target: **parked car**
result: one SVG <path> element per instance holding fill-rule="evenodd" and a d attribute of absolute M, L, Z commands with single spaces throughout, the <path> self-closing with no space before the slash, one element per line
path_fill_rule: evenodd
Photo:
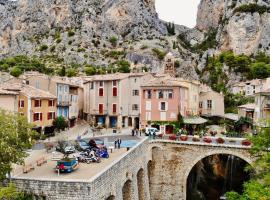
<path fill-rule="evenodd" d="M 78 168 L 79 166 L 77 159 L 73 158 L 64 158 L 62 159 L 58 161 L 57 160 L 57 164 L 55 170 L 60 172 L 63 173 L 68 173 L 72 172 Z"/>
<path fill-rule="evenodd" d="M 90 147 L 89 143 L 85 140 L 81 139 L 76 141 L 76 146 L 75 144 L 76 149 L 80 151 L 84 151 L 88 149 L 88 150 L 92 148 Z"/>
<path fill-rule="evenodd" d="M 70 154 L 75 153 L 75 149 L 74 145 L 68 142 L 64 141 L 59 141 L 56 147 L 56 151 L 60 152 L 64 154 Z"/>
<path fill-rule="evenodd" d="M 145 135 L 148 136 L 153 136 L 154 134 L 157 135 L 160 133 L 158 129 L 153 127 L 149 127 L 151 128 L 146 128 Z"/>

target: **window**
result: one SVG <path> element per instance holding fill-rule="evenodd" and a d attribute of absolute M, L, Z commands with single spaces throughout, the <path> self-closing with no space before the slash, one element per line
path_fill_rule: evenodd
<path fill-rule="evenodd" d="M 133 90 L 132 94 L 133 92 L 133 96 L 139 96 L 139 90 Z"/>
<path fill-rule="evenodd" d="M 164 98 L 164 94 L 162 90 L 161 90 L 159 91 L 158 92 L 158 98 L 160 99 Z"/>
<path fill-rule="evenodd" d="M 160 105 L 160 110 L 165 111 L 166 109 L 166 102 L 161 102 Z"/>
<path fill-rule="evenodd" d="M 39 80 L 36 80 L 36 88 L 39 89 L 40 89 L 40 84 Z"/>
<path fill-rule="evenodd" d="M 104 84 L 103 81 L 100 81 L 99 84 L 100 87 L 103 87 Z"/>
<path fill-rule="evenodd" d="M 103 104 L 99 104 L 99 114 L 103 114 Z"/>
<path fill-rule="evenodd" d="M 20 108 L 24 108 L 24 100 L 20 100 L 19 102 L 19 106 Z"/>
<path fill-rule="evenodd" d="M 33 116 L 33 120 L 34 122 L 38 121 L 42 121 L 42 113 L 34 113 Z"/>
<path fill-rule="evenodd" d="M 41 107 L 41 100 L 34 100 L 34 107 Z"/>
<path fill-rule="evenodd" d="M 151 90 L 146 90 L 145 93 L 145 98 L 150 99 L 152 98 L 152 94 Z"/>
<path fill-rule="evenodd" d="M 132 107 L 133 112 L 134 111 L 138 111 L 139 109 L 139 108 L 138 104 L 133 104 Z"/>
<path fill-rule="evenodd" d="M 91 82 L 90 85 L 90 89 L 94 89 L 94 82 Z"/>
<path fill-rule="evenodd" d="M 146 112 L 146 120 L 149 121 L 151 120 L 151 112 Z"/>
<path fill-rule="evenodd" d="M 113 87 L 113 96 L 116 97 L 117 95 L 117 88 L 115 87 Z"/>
<path fill-rule="evenodd" d="M 113 104 L 113 108 L 112 109 L 113 113 L 116 113 L 117 111 L 117 104 Z"/>
<path fill-rule="evenodd" d="M 68 92 L 68 88 L 69 88 L 66 84 L 65 89 L 66 94 Z"/>
<path fill-rule="evenodd" d="M 168 98 L 171 99 L 173 98 L 173 92 L 174 91 L 170 90 L 168 92 Z"/>
<path fill-rule="evenodd" d="M 115 79 L 113 82 L 113 86 L 117 87 L 115 86 L 117 86 L 117 81 Z"/>
<path fill-rule="evenodd" d="M 49 120 L 55 119 L 55 112 L 49 112 L 47 118 Z"/>
<path fill-rule="evenodd" d="M 49 108 L 50 107 L 54 107 L 55 103 L 54 100 L 49 100 L 48 103 Z"/>
<path fill-rule="evenodd" d="M 59 86 L 59 91 L 62 92 L 62 85 Z"/>
<path fill-rule="evenodd" d="M 212 108 L 212 100 L 207 100 L 207 108 L 210 109 Z"/>
<path fill-rule="evenodd" d="M 199 102 L 199 108 L 203 108 L 203 102 Z"/>
<path fill-rule="evenodd" d="M 104 95 L 103 88 L 99 88 L 99 96 L 102 97 Z"/>

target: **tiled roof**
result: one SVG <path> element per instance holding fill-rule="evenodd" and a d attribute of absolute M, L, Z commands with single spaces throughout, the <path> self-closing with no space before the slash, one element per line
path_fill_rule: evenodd
<path fill-rule="evenodd" d="M 19 93 L 14 91 L 10 91 L 0 88 L 0 94 L 3 95 L 18 95 Z"/>
<path fill-rule="evenodd" d="M 254 103 L 250 103 L 248 104 L 243 105 L 237 107 L 239 108 L 242 108 L 252 110 L 254 110 L 256 106 Z"/>
<path fill-rule="evenodd" d="M 40 90 L 28 85 L 16 83 L 12 84 L 8 84 L 8 83 L 1 86 L 1 89 L 6 90 L 12 92 L 16 92 L 24 94 L 24 95 L 29 97 L 32 98 L 50 99 L 54 99 L 57 97 L 50 93 L 42 90 Z"/>
<path fill-rule="evenodd" d="M 174 78 L 170 76 L 160 76 L 162 77 L 157 78 L 159 77 L 154 78 L 143 84 L 142 83 L 142 87 L 148 87 L 152 86 L 150 87 L 157 86 L 162 86 L 167 87 L 165 86 L 170 86 L 185 87 L 183 84 L 182 80 L 177 78 Z"/>

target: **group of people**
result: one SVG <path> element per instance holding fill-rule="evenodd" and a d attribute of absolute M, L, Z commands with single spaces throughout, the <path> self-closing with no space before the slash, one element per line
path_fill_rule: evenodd
<path fill-rule="evenodd" d="M 137 135 L 141 136 L 142 133 L 141 130 L 136 129 L 132 129 L 132 136 L 139 136 Z"/>
<path fill-rule="evenodd" d="M 121 147 L 122 140 L 120 138 L 114 141 L 115 149 L 117 148 L 120 149 Z"/>

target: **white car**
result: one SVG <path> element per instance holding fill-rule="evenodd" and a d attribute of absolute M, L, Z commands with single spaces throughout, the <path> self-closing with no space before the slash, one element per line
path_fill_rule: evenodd
<path fill-rule="evenodd" d="M 148 136 L 153 136 L 155 132 L 155 135 L 158 135 L 159 134 L 159 130 L 157 128 L 151 127 L 150 128 L 146 128 L 146 130 L 145 135 Z"/>

